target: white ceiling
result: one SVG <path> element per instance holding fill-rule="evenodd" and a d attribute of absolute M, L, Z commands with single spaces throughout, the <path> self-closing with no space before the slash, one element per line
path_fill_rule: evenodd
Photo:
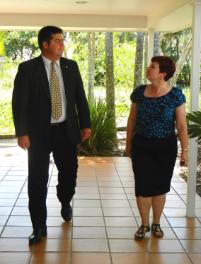
<path fill-rule="evenodd" d="M 191 25 L 192 11 L 191 0 L 86 0 L 87 3 L 83 4 L 76 4 L 80 1 L 72 0 L 0 0 L 0 28 L 7 28 L 11 27 L 22 28 L 37 28 L 46 24 L 53 24 L 61 26 L 69 30 L 146 30 L 149 28 L 154 28 L 157 30 L 177 30 Z"/>

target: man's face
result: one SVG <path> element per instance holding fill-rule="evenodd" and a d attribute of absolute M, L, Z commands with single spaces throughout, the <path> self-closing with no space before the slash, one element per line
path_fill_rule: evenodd
<path fill-rule="evenodd" d="M 64 49 L 64 42 L 63 35 L 59 33 L 55 34 L 52 34 L 52 37 L 49 43 L 45 42 L 43 42 L 43 47 L 44 51 L 49 57 L 56 58 L 60 58 L 62 56 Z"/>

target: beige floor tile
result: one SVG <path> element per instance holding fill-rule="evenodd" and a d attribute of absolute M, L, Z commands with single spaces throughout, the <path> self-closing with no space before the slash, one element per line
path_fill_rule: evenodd
<path fill-rule="evenodd" d="M 29 253 L 10 252 L 0 252 L 0 263 L 3 264 L 29 264 L 29 260 L 31 256 L 31 254 Z"/>
<path fill-rule="evenodd" d="M 4 186 L 7 187 L 12 186 L 10 187 L 14 186 L 12 187 L 17 187 L 21 189 L 24 183 L 24 181 L 21 181 L 17 180 L 19 181 L 13 180 L 7 180 L 3 179 L 5 180 L 1 181 L 0 186 Z"/>
<path fill-rule="evenodd" d="M 201 253 L 201 240 L 180 240 L 180 241 L 185 249 L 188 253 Z"/>
<path fill-rule="evenodd" d="M 98 188 L 96 187 L 76 187 L 76 193 L 83 193 L 81 194 L 86 193 L 84 194 L 88 193 L 87 194 L 89 193 L 98 194 L 99 192 Z"/>
<path fill-rule="evenodd" d="M 161 254 L 149 254 L 148 263 L 146 264 L 171 264 L 191 264 L 191 262 L 188 257 L 185 253 L 175 254 L 177 253 L 171 254 L 172 253 L 165 254 L 159 253 Z"/>
<path fill-rule="evenodd" d="M 178 217 L 173 217 L 175 218 L 168 217 L 167 219 L 171 226 L 174 227 L 184 227 L 182 228 L 189 227 L 201 227 L 201 223 L 195 218 Z"/>
<path fill-rule="evenodd" d="M 12 211 L 11 215 L 15 215 L 18 216 L 16 215 L 21 216 L 29 216 L 29 212 L 28 207 L 14 207 Z"/>
<path fill-rule="evenodd" d="M 30 251 L 28 243 L 28 240 L 26 239 L 9 238 L 8 238 L 0 238 L 0 251 L 4 252 L 6 251 L 10 252 L 14 251 L 15 252 L 25 252 Z"/>
<path fill-rule="evenodd" d="M 137 225 L 134 217 L 105 217 L 106 226 L 109 227 L 136 227 Z"/>
<path fill-rule="evenodd" d="M 122 187 L 122 185 L 120 181 L 110 181 L 112 182 L 106 181 L 99 181 L 98 184 L 99 187 Z"/>
<path fill-rule="evenodd" d="M 13 193 L 19 193 L 21 190 L 21 186 L 0 186 L 0 192 L 5 193 L 10 193 L 8 192 Z"/>
<path fill-rule="evenodd" d="M 62 224 L 62 225 L 58 227 L 54 226 L 55 227 L 49 226 L 48 226 L 47 230 L 48 234 L 47 237 L 50 238 L 65 239 L 69 239 L 67 240 L 71 239 L 71 224 L 65 223 Z"/>
<path fill-rule="evenodd" d="M 170 228 L 170 225 L 165 217 L 161 217 L 160 223 L 161 227 L 162 227 L 165 228 L 163 227 Z M 139 226 L 141 225 L 141 219 L 138 215 L 136 218 L 136 220 Z M 150 220 L 150 225 L 152 222 L 152 218 L 151 216 L 149 222 Z"/>
<path fill-rule="evenodd" d="M 69 252 L 71 248 L 71 243 L 70 239 L 55 239 L 45 238 L 37 244 L 31 247 L 34 253 L 42 252 Z"/>
<path fill-rule="evenodd" d="M 6 221 L 7 221 L 8 217 L 7 215 L 0 215 L 0 225 L 5 225 Z"/>
<path fill-rule="evenodd" d="M 0 206 L 8 206 L 6 207 L 13 206 L 15 203 L 16 199 L 6 198 L 5 199 L 1 198 L 0 201 Z"/>
<path fill-rule="evenodd" d="M 123 188 L 119 188 L 107 187 L 100 187 L 99 189 L 101 194 L 124 194 L 124 189 Z"/>
<path fill-rule="evenodd" d="M 146 253 L 113 253 L 111 254 L 112 258 L 113 264 L 148 264 L 148 254 Z"/>
<path fill-rule="evenodd" d="M 77 182 L 87 181 L 87 182 L 91 181 L 92 182 L 96 182 L 96 178 L 95 175 L 87 176 L 86 177 L 83 173 L 83 175 L 78 175 L 78 179 Z"/>
<path fill-rule="evenodd" d="M 61 226 L 65 223 L 62 217 L 60 216 L 56 217 L 58 216 L 53 217 L 55 216 L 48 216 L 47 219 L 47 226 L 56 226 L 60 227 Z M 67 223 L 65 224 L 71 225 L 71 222 Z"/>
<path fill-rule="evenodd" d="M 108 253 L 73 253 L 72 256 L 72 264 L 111 264 L 110 259 L 110 257 Z"/>
<path fill-rule="evenodd" d="M 73 227 L 73 238 L 90 238 L 88 239 L 93 238 L 106 238 L 106 236 L 105 227 Z"/>
<path fill-rule="evenodd" d="M 47 206 L 47 213 L 48 217 L 52 217 L 55 216 L 60 217 L 61 215 L 61 206 L 60 203 L 58 207 L 53 207 Z"/>
<path fill-rule="evenodd" d="M 27 238 L 32 232 L 32 227 L 30 226 L 31 227 L 23 226 L 24 227 L 20 226 L 6 226 L 2 234 L 3 239 L 4 238 L 8 237 L 6 238 Z"/>
<path fill-rule="evenodd" d="M 8 221 L 7 225 L 12 226 L 32 226 L 31 221 L 29 216 L 10 216 L 9 220 Z"/>
<path fill-rule="evenodd" d="M 48 253 L 40 252 L 38 253 L 33 253 L 30 263 L 31 264 L 70 264 L 70 254 L 68 253 L 58 253 L 60 252 L 54 253 Z"/>
<path fill-rule="evenodd" d="M 61 206 L 61 205 L 58 199 L 56 198 L 54 199 L 47 199 L 47 203 L 46 201 L 47 205 L 48 209 L 50 207 L 56 207 L 60 208 Z"/>
<path fill-rule="evenodd" d="M 133 239 L 109 239 L 110 251 L 113 252 L 146 252 L 147 250 L 147 239 L 146 239 L 142 241 L 137 242 Z"/>
<path fill-rule="evenodd" d="M 73 214 L 75 217 L 78 216 L 103 216 L 102 209 L 100 208 L 74 208 L 73 210 Z"/>
<path fill-rule="evenodd" d="M 107 252 L 109 251 L 107 241 L 106 239 L 73 239 L 72 242 L 72 251 L 75 252 Z"/>
<path fill-rule="evenodd" d="M 19 194 L 17 193 L 0 193 L 0 198 L 17 198 Z"/>
<path fill-rule="evenodd" d="M 133 187 L 131 188 L 124 188 L 124 190 L 126 193 L 127 194 L 131 195 L 134 200 L 135 194 L 135 192 Z"/>
<path fill-rule="evenodd" d="M 165 207 L 168 208 L 186 208 L 186 206 L 184 202 L 182 201 L 168 200 L 170 201 L 166 201 Z"/>
<path fill-rule="evenodd" d="M 201 239 L 201 228 L 174 228 L 174 232 L 175 232 L 179 239 Z"/>
<path fill-rule="evenodd" d="M 148 243 L 148 251 L 151 253 L 182 253 L 185 251 L 178 240 L 172 240 L 154 239 L 150 239 Z"/>
<path fill-rule="evenodd" d="M 164 208 L 164 211 L 163 212 L 166 217 L 186 217 L 186 209 L 184 208 Z"/>
<path fill-rule="evenodd" d="M 178 195 L 172 195 L 174 194 L 170 195 L 169 194 L 167 195 L 166 196 L 166 203 L 170 201 L 174 201 L 181 202 L 182 201 L 183 202 L 182 198 Z"/>
<path fill-rule="evenodd" d="M 93 226 L 91 227 L 96 226 L 104 226 L 104 224 L 103 217 L 73 217 L 73 226 Z"/>
<path fill-rule="evenodd" d="M 82 182 L 77 182 L 77 186 L 81 186 L 80 187 L 82 186 L 83 187 L 97 187 L 98 186 L 97 182 L 85 181 L 80 181 Z"/>
<path fill-rule="evenodd" d="M 73 201 L 73 207 L 76 208 L 76 207 L 81 208 L 91 208 L 89 207 L 93 208 L 91 207 L 95 208 L 99 208 L 101 207 L 101 203 L 100 200 L 77 200 L 79 199 Z"/>
<path fill-rule="evenodd" d="M 162 229 L 164 233 L 164 237 L 161 239 L 166 240 L 172 240 L 170 239 L 176 240 L 177 238 L 175 234 L 171 228 L 162 227 Z M 156 238 L 152 235 L 150 233 L 151 238 L 154 239 L 159 239 L 157 238 Z"/>
<path fill-rule="evenodd" d="M 171 264 L 191 264 L 191 263 L 188 257 L 184 253 L 182 254 L 158 254 L 154 253 L 154 254 L 140 253 L 113 253 L 111 254 L 112 256 L 113 264 Z"/>
<path fill-rule="evenodd" d="M 134 234 L 137 230 L 137 227 L 107 227 L 107 232 L 108 238 L 113 239 L 113 238 L 122 239 L 124 238 L 133 239 L 134 235 Z"/>
<path fill-rule="evenodd" d="M 24 183 L 25 179 L 26 181 L 27 175 L 21 175 L 15 176 L 9 175 L 5 177 L 4 180 L 9 181 L 23 181 Z"/>
<path fill-rule="evenodd" d="M 103 193 L 105 194 L 100 194 L 101 198 L 101 199 L 105 199 L 114 200 L 112 199 L 119 200 L 127 200 L 127 198 L 125 194 L 109 194 Z"/>
<path fill-rule="evenodd" d="M 97 176 L 97 181 L 103 182 L 105 181 L 109 181 L 112 182 L 110 181 L 117 182 L 115 181 L 119 182 L 120 180 L 121 179 L 117 176 L 108 175 L 104 175 L 102 176 Z"/>
<path fill-rule="evenodd" d="M 102 203 L 103 208 L 116 208 L 123 207 L 125 208 L 130 207 L 129 202 L 126 200 L 103 200 L 101 201 Z"/>
<path fill-rule="evenodd" d="M 122 184 L 124 188 L 127 188 L 125 187 L 130 188 L 134 190 L 134 181 L 123 181 Z"/>
<path fill-rule="evenodd" d="M 201 254 L 189 254 L 190 259 L 191 259 L 193 264 L 200 264 L 201 262 Z"/>
<path fill-rule="evenodd" d="M 130 208 L 103 208 L 103 213 L 105 217 L 113 216 L 122 217 L 120 216 L 125 217 L 125 216 L 127 217 L 131 217 L 133 216 L 132 211 Z"/>
<path fill-rule="evenodd" d="M 1 208 L 0 206 L 0 216 L 4 216 L 2 215 L 6 216 L 9 215 L 12 209 L 12 207 L 8 206 L 10 207 L 6 207 L 2 206 Z"/>
<path fill-rule="evenodd" d="M 27 208 L 28 204 L 28 198 L 26 199 L 18 199 L 15 206 L 26 206 Z"/>
<path fill-rule="evenodd" d="M 100 199 L 100 195 L 99 194 L 89 193 L 83 194 L 85 193 L 77 193 L 74 195 L 74 199 Z"/>

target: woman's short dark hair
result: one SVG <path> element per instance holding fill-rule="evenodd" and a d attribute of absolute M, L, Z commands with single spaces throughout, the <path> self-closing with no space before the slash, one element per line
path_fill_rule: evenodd
<path fill-rule="evenodd" d="M 42 28 L 41 28 L 38 34 L 38 44 L 40 49 L 42 50 L 43 46 L 42 45 L 43 42 L 47 42 L 49 44 L 52 37 L 52 34 L 56 34 L 59 33 L 63 34 L 63 30 L 61 28 L 54 26 L 46 26 Z"/>
<path fill-rule="evenodd" d="M 164 78 L 165 81 L 169 80 L 174 74 L 176 69 L 176 66 L 174 62 L 170 57 L 164 56 L 154 56 L 153 58 L 152 56 L 151 62 L 157 62 L 159 65 L 160 73 L 166 73 L 166 76 Z"/>

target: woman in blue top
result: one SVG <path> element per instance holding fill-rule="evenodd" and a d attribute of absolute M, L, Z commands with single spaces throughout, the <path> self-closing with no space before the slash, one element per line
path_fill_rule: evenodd
<path fill-rule="evenodd" d="M 173 87 L 167 82 L 173 75 L 175 71 L 175 64 L 169 57 L 161 56 L 156 56 L 152 58 L 151 63 L 146 72 L 147 79 L 150 81 L 150 85 L 143 85 L 136 88 L 131 95 L 132 104 L 128 120 L 127 131 L 126 154 L 131 157 L 135 180 L 135 191 L 137 203 L 141 218 L 142 223 L 135 235 L 136 240 L 144 239 L 146 232 L 150 231 L 149 218 L 149 213 L 152 206 L 153 213 L 153 221 L 151 227 L 152 234 L 157 237 L 163 237 L 164 234 L 160 226 L 160 220 L 166 200 L 166 194 L 170 189 L 170 184 L 177 155 L 177 138 L 175 134 L 175 124 L 177 129 L 181 147 L 181 152 L 180 163 L 187 166 L 188 148 L 188 141 L 185 108 L 185 98 L 181 90 L 177 87 Z"/>

